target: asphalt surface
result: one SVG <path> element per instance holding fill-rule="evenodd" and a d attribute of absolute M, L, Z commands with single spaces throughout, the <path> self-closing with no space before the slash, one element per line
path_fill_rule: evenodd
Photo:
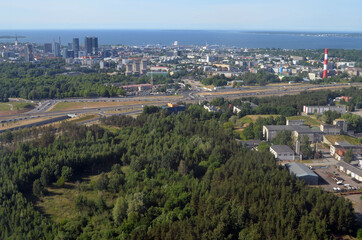
<path fill-rule="evenodd" d="M 177 102 L 181 101 L 191 103 L 206 100 L 210 101 L 215 98 L 222 97 L 228 98 L 255 97 L 260 97 L 274 95 L 279 95 L 296 94 L 302 91 L 310 91 L 318 89 L 339 88 L 353 86 L 362 86 L 362 83 L 351 83 L 349 84 L 337 84 L 315 85 L 310 85 L 306 86 L 301 84 L 295 84 L 291 85 L 287 84 L 283 85 L 277 85 L 257 87 L 230 88 L 218 89 L 215 91 L 207 91 L 198 84 L 192 85 L 192 90 L 181 93 L 181 99 L 179 96 L 162 94 L 158 95 L 148 95 L 107 98 L 83 98 L 61 99 L 48 99 L 39 101 L 36 107 L 29 112 L 13 115 L 0 117 L 2 123 L 14 121 L 18 121 L 33 118 L 50 117 L 61 116 L 65 114 L 80 114 L 97 112 L 108 116 L 111 114 L 103 114 L 107 111 L 122 110 L 129 110 L 142 108 L 147 105 L 153 105 L 160 106 L 165 105 L 169 102 Z M 142 103 L 123 106 L 101 107 L 62 111 L 53 112 L 49 111 L 55 104 L 62 102 L 128 102 L 131 101 L 142 101 Z M 123 114 L 135 114 L 131 111 Z M 151 103 L 144 103 L 148 101 Z M 139 109 L 135 112 L 138 113 Z M 163 96 L 169 96 L 166 98 Z"/>

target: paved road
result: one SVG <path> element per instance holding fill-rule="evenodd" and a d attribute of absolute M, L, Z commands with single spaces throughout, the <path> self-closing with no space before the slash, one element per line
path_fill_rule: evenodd
<path fill-rule="evenodd" d="M 233 94 L 230 92 L 236 92 L 238 89 L 218 89 L 217 92 L 223 93 L 220 95 L 200 95 L 200 93 L 211 93 L 209 92 L 197 87 L 195 91 L 188 91 L 181 94 L 182 97 L 176 96 L 172 99 L 172 95 L 159 95 L 159 97 L 154 95 L 142 96 L 133 96 L 109 98 L 87 98 L 67 99 L 45 100 L 41 101 L 36 108 L 26 113 L 4 117 L 0 117 L 0 121 L 5 122 L 17 120 L 22 120 L 30 118 L 37 118 L 47 116 L 56 116 L 74 113 L 79 114 L 93 112 L 101 112 L 137 108 L 142 108 L 142 105 L 155 105 L 159 106 L 167 104 L 167 102 L 173 101 L 177 102 L 182 101 L 190 103 L 197 102 L 200 100 L 211 100 L 218 97 L 236 98 L 252 96 L 259 97 L 271 95 L 277 95 L 296 94 L 302 91 L 320 89 L 332 87 L 338 88 L 339 87 L 362 86 L 362 83 L 353 83 L 349 84 L 337 84 L 315 85 L 309 85 L 307 86 L 299 84 L 293 85 L 285 84 L 287 85 L 278 85 L 258 87 L 249 87 L 240 89 L 240 92 Z M 126 106 L 119 106 L 96 108 L 51 112 L 47 112 L 51 107 L 60 102 L 119 102 L 142 101 L 143 103 Z M 253 90 L 266 90 L 271 89 L 269 91 L 249 92 Z M 153 102 L 148 104 L 144 102 L 147 101 Z M 162 96 L 168 96 L 168 98 L 162 98 Z"/>

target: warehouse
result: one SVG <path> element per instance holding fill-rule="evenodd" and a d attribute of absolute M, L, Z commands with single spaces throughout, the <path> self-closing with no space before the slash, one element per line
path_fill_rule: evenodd
<path fill-rule="evenodd" d="M 355 179 L 359 181 L 362 181 L 362 170 L 343 161 L 341 161 L 337 163 L 337 166 L 340 171 L 345 173 Z"/>
<path fill-rule="evenodd" d="M 277 159 L 284 161 L 291 160 L 295 160 L 295 154 L 294 152 L 289 146 L 285 145 L 274 145 L 270 147 L 270 151 L 275 157 Z"/>
<path fill-rule="evenodd" d="M 289 163 L 285 165 L 291 174 L 295 175 L 298 178 L 305 181 L 307 184 L 312 185 L 318 185 L 318 175 L 317 175 L 311 170 L 306 166 L 304 164 L 298 163 L 292 162 L 294 163 Z"/>

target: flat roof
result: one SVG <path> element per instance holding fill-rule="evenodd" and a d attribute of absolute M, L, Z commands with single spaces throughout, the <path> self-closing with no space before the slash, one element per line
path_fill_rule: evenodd
<path fill-rule="evenodd" d="M 353 146 L 353 145 L 346 141 L 341 141 L 339 142 L 335 142 L 335 146 L 336 145 L 343 147 L 349 147 Z"/>
<path fill-rule="evenodd" d="M 341 166 L 346 169 L 361 177 L 362 177 L 362 169 L 360 169 L 343 161 L 342 159 L 341 161 L 337 163 L 337 166 Z"/>
<path fill-rule="evenodd" d="M 280 152 L 284 152 L 282 153 L 286 152 L 295 154 L 294 153 L 294 152 L 289 146 L 285 145 L 274 145 L 269 148 L 273 149 L 273 150 L 278 153 Z"/>
<path fill-rule="evenodd" d="M 304 131 L 316 131 L 305 125 L 292 126 L 294 125 L 263 125 L 270 131 L 280 131 L 284 130 L 291 131 L 299 131 L 297 132 Z"/>
<path fill-rule="evenodd" d="M 305 165 L 301 163 L 298 163 L 295 162 L 286 164 L 285 165 L 289 171 L 289 172 L 293 173 L 296 177 L 309 176 L 318 177 L 318 175 L 317 175 Z"/>

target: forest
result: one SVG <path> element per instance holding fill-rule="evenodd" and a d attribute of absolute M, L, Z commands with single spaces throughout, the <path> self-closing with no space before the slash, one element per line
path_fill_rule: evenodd
<path fill-rule="evenodd" d="M 0 143 L 0 239 L 278 239 L 332 239 L 332 234 L 356 234 L 356 218 L 350 201 L 310 186 L 290 175 L 287 170 L 277 165 L 271 153 L 251 151 L 237 145 L 231 130 L 223 129 L 221 115 L 209 113 L 198 105 L 188 105 L 184 113 L 170 115 L 156 107 L 146 108 L 145 112 L 136 118 L 125 116 L 115 116 L 101 119 L 101 125 L 81 126 L 65 123 L 58 128 L 48 127 L 1 134 Z M 81 181 L 73 207 L 77 210 L 71 217 L 56 222 L 36 206 L 48 195 L 48 187 L 65 188 L 66 182 Z M 96 200 L 88 199 L 82 180 L 84 174 L 100 174 L 93 188 L 99 193 Z M 114 194 L 112 199 L 105 198 L 110 194 Z"/>
<path fill-rule="evenodd" d="M 66 75 L 64 67 L 65 63 L 61 60 L 51 60 L 40 63 L 0 63 L 0 102 L 6 102 L 10 98 L 21 98 L 33 100 L 46 99 L 78 97 L 110 97 L 127 95 L 122 88 L 110 86 L 113 83 L 119 83 L 123 85 L 149 83 L 150 79 L 146 76 L 137 77 L 137 76 L 114 75 L 112 76 L 105 73 L 98 73 L 93 70 L 86 70 L 82 68 L 76 69 L 77 74 Z M 170 77 L 154 76 L 153 80 L 155 84 L 164 84 L 175 82 Z"/>

